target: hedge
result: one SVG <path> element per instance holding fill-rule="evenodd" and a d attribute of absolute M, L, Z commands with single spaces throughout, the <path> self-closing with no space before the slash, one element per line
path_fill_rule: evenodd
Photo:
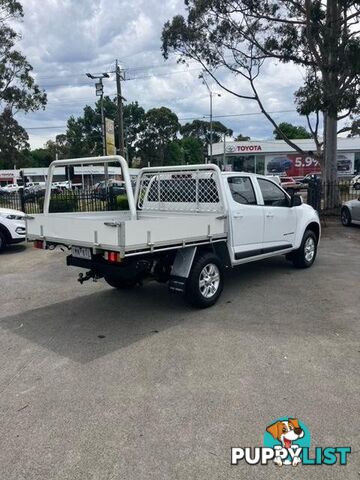
<path fill-rule="evenodd" d="M 120 210 L 128 210 L 129 208 L 128 200 L 126 195 L 120 195 L 116 197 L 117 208 Z"/>

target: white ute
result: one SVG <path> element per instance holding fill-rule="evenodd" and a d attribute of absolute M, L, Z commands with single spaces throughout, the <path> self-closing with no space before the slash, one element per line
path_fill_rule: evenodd
<path fill-rule="evenodd" d="M 276 255 L 284 255 L 299 268 L 309 268 L 315 260 L 320 236 L 320 224 L 318 215 L 313 208 L 303 203 L 300 196 L 287 194 L 282 188 L 269 178 L 249 173 L 236 172 L 222 173 L 216 165 L 208 164 L 200 165 L 144 168 L 140 170 L 134 195 L 131 185 L 127 163 L 121 156 L 58 160 L 50 164 L 43 213 L 27 217 L 27 238 L 39 248 L 54 248 L 57 244 L 69 248 L 72 252 L 67 258 L 67 265 L 88 269 L 86 275 L 80 274 L 79 281 L 104 277 L 108 284 L 119 289 L 129 288 L 141 283 L 145 277 L 152 277 L 161 282 L 167 282 L 171 291 L 184 294 L 188 302 L 197 307 L 208 307 L 216 302 L 223 289 L 225 269 Z M 116 161 L 121 164 L 130 209 L 125 211 L 49 213 L 50 197 L 50 187 L 55 167 L 67 165 L 108 163 Z"/>

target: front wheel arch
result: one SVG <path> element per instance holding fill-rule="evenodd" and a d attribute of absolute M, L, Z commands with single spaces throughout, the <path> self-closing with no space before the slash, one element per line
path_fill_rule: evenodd
<path fill-rule="evenodd" d="M 311 222 L 306 228 L 304 234 L 308 230 L 312 231 L 315 235 L 317 240 L 317 244 L 319 242 L 320 232 L 320 227 L 318 223 L 316 222 Z"/>

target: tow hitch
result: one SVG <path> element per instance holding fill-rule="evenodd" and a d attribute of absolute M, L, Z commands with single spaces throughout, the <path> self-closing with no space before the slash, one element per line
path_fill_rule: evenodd
<path fill-rule="evenodd" d="M 78 282 L 81 284 L 82 284 L 86 281 L 90 280 L 92 278 L 94 282 L 98 282 L 97 281 L 100 277 L 95 272 L 90 270 L 91 271 L 86 272 L 86 274 L 80 273 L 78 278 Z"/>

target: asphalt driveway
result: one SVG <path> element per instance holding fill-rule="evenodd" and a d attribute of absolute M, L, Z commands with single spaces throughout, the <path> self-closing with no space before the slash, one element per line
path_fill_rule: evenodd
<path fill-rule="evenodd" d="M 79 285 L 76 280 L 78 270 L 65 267 L 64 253 L 34 250 L 29 246 L 17 246 L 0 256 L 0 478 L 6 480 L 58 479 L 105 480 L 116 479 L 136 480 L 251 479 L 358 479 L 360 470 L 359 444 L 360 380 L 359 306 L 360 302 L 360 228 L 344 228 L 336 224 L 327 224 L 316 264 L 309 270 L 296 270 L 281 257 L 240 267 L 228 275 L 221 300 L 213 308 L 201 311 L 189 309 L 180 297 L 169 295 L 165 286 L 154 283 L 126 292 L 115 291 L 102 282 Z M 290 467 L 230 465 L 230 446 L 261 446 L 266 426 L 281 416 L 295 416 L 309 426 L 313 446 L 352 446 L 348 466 Z"/>

